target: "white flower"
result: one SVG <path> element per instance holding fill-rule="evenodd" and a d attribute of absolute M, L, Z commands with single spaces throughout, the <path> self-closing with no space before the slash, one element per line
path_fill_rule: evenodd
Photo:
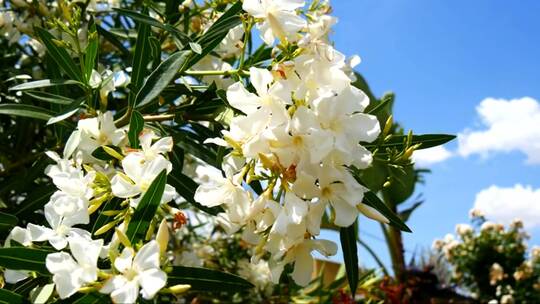
<path fill-rule="evenodd" d="M 294 269 L 291 275 L 294 280 L 298 285 L 303 286 L 307 285 L 311 280 L 311 276 L 313 272 L 313 258 L 311 253 L 314 249 L 325 256 L 335 255 L 337 252 L 337 245 L 333 242 L 326 240 L 318 240 L 306 239 L 297 245 L 286 253 L 285 258 L 281 261 L 275 262 L 277 261 L 270 260 L 269 264 L 271 272 L 272 281 L 278 284 L 284 265 L 294 261 Z"/>
<path fill-rule="evenodd" d="M 53 275 L 53 280 L 60 298 L 64 299 L 76 293 L 79 288 L 88 283 L 96 281 L 98 272 L 97 263 L 103 243 L 102 239 L 94 241 L 78 237 L 69 238 L 69 245 L 72 256 L 65 252 L 54 253 L 47 255 L 46 262 L 46 267 Z"/>
<path fill-rule="evenodd" d="M 73 146 L 84 152 L 87 160 L 96 160 L 90 155 L 94 150 L 103 145 L 110 145 L 121 146 L 121 144 L 125 142 L 126 136 L 125 128 L 119 129 L 115 126 L 112 112 L 109 111 L 104 113 L 100 113 L 97 117 L 79 120 L 76 131 L 73 132 L 68 140 Z M 64 157 L 70 157 L 70 153 L 65 153 Z"/>
<path fill-rule="evenodd" d="M 473 228 L 470 225 L 466 224 L 459 224 L 457 225 L 456 226 L 456 233 L 461 236 L 464 236 L 473 232 Z"/>
<path fill-rule="evenodd" d="M 54 207 L 51 203 L 47 203 L 44 208 L 45 217 L 51 228 L 46 227 L 30 223 L 27 228 L 30 232 L 32 240 L 37 242 L 48 241 L 55 249 L 60 250 L 64 248 L 68 243 L 68 238 L 73 237 L 79 237 L 90 238 L 90 232 L 80 229 L 71 227 L 78 224 L 89 224 L 89 217 L 87 209 L 80 209 L 73 212 L 68 216 L 61 215 L 56 212 Z"/>
<path fill-rule="evenodd" d="M 259 18 L 263 20 L 262 24 L 258 25 L 258 27 L 261 32 L 261 37 L 267 45 L 272 45 L 276 39 L 294 41 L 298 37 L 298 32 L 306 26 L 306 22 L 296 14 L 295 10 L 304 6 L 304 0 L 245 0 L 243 3 L 243 9 L 255 18 Z"/>
<path fill-rule="evenodd" d="M 241 50 L 242 43 L 241 40 L 244 33 L 243 25 L 240 24 L 230 29 L 227 35 L 217 47 L 216 52 L 221 55 L 222 58 L 228 58 L 237 55 Z M 207 58 L 212 56 L 206 56 Z"/>
<path fill-rule="evenodd" d="M 500 264 L 496 263 L 494 263 L 490 268 L 489 276 L 490 280 L 490 285 L 494 286 L 495 285 L 496 285 L 498 281 L 501 281 L 504 277 L 505 275 L 504 270 Z"/>
<path fill-rule="evenodd" d="M 135 303 L 139 293 L 139 289 L 144 299 L 152 299 L 158 291 L 166 285 L 167 275 L 160 268 L 160 264 L 159 245 L 154 239 L 141 248 L 137 253 L 131 248 L 124 248 L 121 254 L 114 262 L 114 267 L 120 274 L 114 276 L 106 282 L 100 292 L 110 294 L 114 303 Z"/>
<path fill-rule="evenodd" d="M 152 161 L 160 155 L 165 154 L 172 151 L 173 145 L 173 141 L 172 137 L 166 137 L 160 138 L 151 130 L 145 130 L 139 135 L 139 139 L 143 154 L 146 161 Z M 154 139 L 158 139 L 157 141 L 152 144 Z"/>
<path fill-rule="evenodd" d="M 26 247 L 32 245 L 32 239 L 29 231 L 26 229 L 17 226 L 12 229 L 5 242 L 4 247 L 8 247 L 12 246 L 11 241 L 14 241 Z M 29 275 L 29 271 L 22 271 L 18 270 L 4 269 L 4 278 L 7 283 L 14 284 L 22 280 L 26 279 Z"/>
<path fill-rule="evenodd" d="M 201 184 L 197 189 L 194 196 L 194 200 L 207 207 L 213 207 L 221 205 L 225 205 L 228 209 L 227 216 L 225 219 L 237 224 L 239 223 L 243 224 L 248 211 L 251 200 L 245 189 L 234 183 L 230 179 L 218 176 L 214 176 L 208 183 Z"/>
<path fill-rule="evenodd" d="M 132 206 L 136 207 L 140 198 L 133 198 L 136 196 L 145 193 L 158 174 L 164 170 L 168 173 L 172 170 L 172 164 L 160 154 L 156 155 L 154 159 L 149 161 L 145 160 L 144 156 L 139 153 L 129 153 L 122 161 L 122 167 L 125 173 L 117 173 L 111 180 L 112 193 L 116 196 L 122 198 L 132 198 L 131 201 Z M 171 186 L 167 184 L 161 200 L 162 204 L 168 202 L 175 198 L 177 194 L 175 189 Z"/>
<path fill-rule="evenodd" d="M 57 187 L 64 193 L 76 199 L 88 200 L 92 198 L 93 194 L 92 183 L 95 178 L 95 172 L 89 172 L 85 174 L 81 167 L 79 160 L 72 160 L 60 157 L 57 153 L 50 151 L 45 153 L 52 159 L 57 162 L 57 164 L 48 166 L 45 170 L 45 174 L 51 178 L 56 187 Z"/>

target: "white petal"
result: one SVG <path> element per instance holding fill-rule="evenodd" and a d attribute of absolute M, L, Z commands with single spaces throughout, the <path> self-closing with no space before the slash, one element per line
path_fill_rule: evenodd
<path fill-rule="evenodd" d="M 158 291 L 162 289 L 166 285 L 167 277 L 166 273 L 159 269 L 150 269 L 141 273 L 139 277 L 139 283 L 142 289 L 141 291 L 143 298 L 148 299 L 152 299 Z"/>
<path fill-rule="evenodd" d="M 70 250 L 72 254 L 79 264 L 87 267 L 91 267 L 96 268 L 98 259 L 100 254 L 103 243 L 103 239 L 92 241 L 82 238 L 78 237 L 74 237 L 69 239 L 69 244 Z"/>
<path fill-rule="evenodd" d="M 294 269 L 291 275 L 295 282 L 295 283 L 301 286 L 306 286 L 311 280 L 313 269 L 313 259 L 311 255 L 310 250 L 304 246 L 302 246 L 295 251 L 296 256 L 295 257 Z"/>
<path fill-rule="evenodd" d="M 58 273 L 53 276 L 53 281 L 56 285 L 56 289 L 61 299 L 65 299 L 74 294 L 75 294 L 82 285 L 80 281 L 76 278 L 72 277 L 72 273 L 67 271 L 63 271 Z"/>
<path fill-rule="evenodd" d="M 118 303 L 127 304 L 135 303 L 138 297 L 139 289 L 139 288 L 138 284 L 134 281 L 128 281 L 127 283 L 122 286 L 118 289 L 114 290 L 111 294 L 111 297 L 114 303 Z"/>
<path fill-rule="evenodd" d="M 137 253 L 133 261 L 134 267 L 138 267 L 140 271 L 153 268 L 159 268 L 159 247 L 158 243 L 154 240 L 153 240 L 143 246 Z"/>
<path fill-rule="evenodd" d="M 164 137 L 155 142 L 152 146 L 152 150 L 156 151 L 155 152 L 163 154 L 171 151 L 173 147 L 173 141 L 172 137 Z"/>
<path fill-rule="evenodd" d="M 64 148 L 63 155 L 65 159 L 69 158 L 78 147 L 81 141 L 81 132 L 78 130 L 74 130 L 68 139 Z"/>
<path fill-rule="evenodd" d="M 67 237 L 56 234 L 53 234 L 48 240 L 51 245 L 52 246 L 57 250 L 61 250 L 66 247 L 68 243 L 66 238 Z"/>
<path fill-rule="evenodd" d="M 256 18 L 261 18 L 265 16 L 264 9 L 260 2 L 260 0 L 244 0 L 243 3 L 242 8 L 248 13 L 252 16 Z"/>
<path fill-rule="evenodd" d="M 28 224 L 27 228 L 30 232 L 31 237 L 32 241 L 40 242 L 48 240 L 51 237 L 55 234 L 53 230 L 49 228 L 42 226 L 36 225 L 32 223 Z"/>
<path fill-rule="evenodd" d="M 226 95 L 227 95 L 227 100 L 231 106 L 241 111 L 246 114 L 250 114 L 256 111 L 260 104 L 258 96 L 246 90 L 242 83 L 238 82 L 228 87 Z"/>
<path fill-rule="evenodd" d="M 250 80 L 253 86 L 256 90 L 259 96 L 262 97 L 268 94 L 269 86 L 273 82 L 273 77 L 270 71 L 263 69 L 252 67 L 249 69 L 250 73 Z"/>
<path fill-rule="evenodd" d="M 116 174 L 111 180 L 111 185 L 112 193 L 116 196 L 122 198 L 127 198 L 132 197 L 139 194 L 140 192 L 139 188 L 124 177 L 122 175 Z"/>
<path fill-rule="evenodd" d="M 29 272 L 25 271 L 6 269 L 5 268 L 3 275 L 6 283 L 15 284 L 29 277 Z"/>
<path fill-rule="evenodd" d="M 58 252 L 56 253 L 52 253 L 47 255 L 46 260 L 46 266 L 49 271 L 54 274 L 64 271 L 69 272 L 78 267 L 74 259 L 68 253 L 64 252 Z"/>
<path fill-rule="evenodd" d="M 338 199 L 336 199 L 330 202 L 335 211 L 335 219 L 334 224 L 340 227 L 347 227 L 354 223 L 358 215 L 358 210 L 345 201 Z"/>
<path fill-rule="evenodd" d="M 119 256 L 115 259 L 114 264 L 115 268 L 120 272 L 124 272 L 132 267 L 132 264 L 133 258 L 135 254 L 133 249 L 131 248 L 125 247 L 127 248 L 124 248 L 120 256 Z"/>
<path fill-rule="evenodd" d="M 100 293 L 110 294 L 112 292 L 120 288 L 129 282 L 127 280 L 124 276 L 120 275 L 116 275 L 109 279 L 108 279 L 100 290 Z"/>
<path fill-rule="evenodd" d="M 319 240 L 309 240 L 306 242 L 310 242 L 309 246 L 323 255 L 327 257 L 330 256 L 335 255 L 337 252 L 337 246 L 334 242 L 327 240 L 321 239 Z"/>

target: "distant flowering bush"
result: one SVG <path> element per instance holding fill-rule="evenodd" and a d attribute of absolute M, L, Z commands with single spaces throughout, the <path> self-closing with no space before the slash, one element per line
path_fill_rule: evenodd
<path fill-rule="evenodd" d="M 465 224 L 457 224 L 456 229 L 456 236 L 449 234 L 442 240 L 436 240 L 433 245 L 434 249 L 442 254 L 452 267 L 453 271 L 453 280 L 457 287 L 467 290 L 475 297 L 484 302 L 509 304 L 510 303 L 537 303 L 540 299 L 540 248 L 534 246 L 531 251 L 527 252 L 526 240 L 528 236 L 523 230 L 523 224 L 520 220 L 516 220 L 507 227 L 486 220 L 480 211 L 474 210 L 470 213 L 475 227 Z"/>
<path fill-rule="evenodd" d="M 267 278 L 277 285 L 286 273 L 297 285 L 306 286 L 312 280 L 314 250 L 326 256 L 337 254 L 337 244 L 319 237 L 322 226 L 339 230 L 350 288 L 354 294 L 359 280 L 357 252 L 357 219 L 359 214 L 410 232 L 400 216 L 377 196 L 382 188 L 404 184 L 395 176 L 412 170 L 411 156 L 415 150 L 443 144 L 454 137 L 446 135 L 406 135 L 392 122 L 391 111 L 392 98 L 375 99 L 354 67 L 361 61 L 355 56 L 348 58 L 335 49 L 329 37 L 336 20 L 327 1 L 274 0 L 140 1 L 46 1 L 2 0 L 0 18 L 1 91 L 0 124 L 2 155 L 0 159 L 2 213 L 0 218 L 5 247 L 0 249 L 0 263 L 6 283 L 0 294 L 17 302 L 26 299 L 54 302 L 58 300 L 127 303 L 145 300 L 171 301 L 184 296 L 186 291 L 216 291 L 234 293 L 255 286 L 264 294 L 272 290 Z M 240 236 L 246 250 L 234 268 L 210 267 L 207 263 L 196 263 L 198 247 L 175 232 L 203 211 L 229 235 Z M 220 271 L 233 271 L 245 278 Z"/>

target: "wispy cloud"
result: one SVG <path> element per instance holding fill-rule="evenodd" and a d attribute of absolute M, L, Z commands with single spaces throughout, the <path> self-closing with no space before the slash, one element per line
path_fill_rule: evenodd
<path fill-rule="evenodd" d="M 473 207 L 482 211 L 488 219 L 494 221 L 505 224 L 511 223 L 514 219 L 518 218 L 522 220 L 527 228 L 531 228 L 540 226 L 540 189 L 534 189 L 530 186 L 523 186 L 517 183 L 515 186 L 508 188 L 499 187 L 494 185 L 481 191 L 476 195 L 476 199 Z"/>
<path fill-rule="evenodd" d="M 453 156 L 453 153 L 447 149 L 443 146 L 439 146 L 431 148 L 419 150 L 415 151 L 413 155 L 413 159 L 416 165 L 420 167 L 428 167 L 436 163 L 442 162 Z"/>
<path fill-rule="evenodd" d="M 508 100 L 502 99 L 486 98 L 478 105 L 476 110 L 483 125 L 482 129 L 467 129 L 463 132 L 458 134 L 458 153 L 465 157 L 474 154 L 478 154 L 484 157 L 494 153 L 503 152 L 520 151 L 527 156 L 527 163 L 534 164 L 540 164 L 540 103 L 535 99 L 528 97 Z"/>

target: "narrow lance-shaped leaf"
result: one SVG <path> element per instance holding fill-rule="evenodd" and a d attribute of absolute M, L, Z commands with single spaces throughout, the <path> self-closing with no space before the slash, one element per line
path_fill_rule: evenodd
<path fill-rule="evenodd" d="M 6 268 L 14 270 L 22 270 L 35 271 L 44 274 L 48 274 L 48 271 L 45 265 L 46 256 L 51 253 L 51 251 L 40 249 L 31 248 L 23 247 L 6 247 L 4 248 L 0 248 L 0 266 Z"/>
<path fill-rule="evenodd" d="M 412 145 L 419 144 L 421 145 L 418 149 L 425 149 L 437 146 L 442 145 L 456 138 L 456 135 L 440 134 L 425 134 L 423 135 L 413 135 L 411 143 Z M 381 148 L 392 148 L 403 149 L 404 145 L 404 141 L 407 139 L 407 135 L 394 135 L 382 145 L 378 145 L 377 143 L 369 144 L 363 144 L 367 149 L 380 147 Z"/>
<path fill-rule="evenodd" d="M 356 293 L 359 277 L 359 270 L 357 248 L 357 226 L 356 222 L 348 227 L 344 227 L 340 229 L 340 239 L 348 282 L 353 298 Z"/>
<path fill-rule="evenodd" d="M 375 209 L 381 213 L 385 217 L 389 220 L 389 224 L 397 228 L 402 231 L 411 232 L 410 228 L 406 225 L 400 217 L 396 214 L 382 201 L 371 191 L 364 194 L 363 203 Z"/>
<path fill-rule="evenodd" d="M 150 27 L 147 23 L 139 22 L 138 27 L 137 37 L 135 47 L 133 60 L 132 64 L 131 87 L 129 98 L 129 104 L 133 107 L 134 105 L 136 94 L 140 89 L 144 79 L 147 73 L 147 65 L 150 59 L 151 52 L 149 43 L 150 31 Z M 147 8 L 143 8 L 143 14 L 147 14 Z"/>
<path fill-rule="evenodd" d="M 169 286 L 180 284 L 188 284 L 192 286 L 190 290 L 199 291 L 227 291 L 231 292 L 242 291 L 254 287 L 251 283 L 244 279 L 238 276 L 220 271 L 202 268 L 192 267 L 175 266 L 169 274 L 168 272 L 168 282 Z"/>
<path fill-rule="evenodd" d="M 154 180 L 146 192 L 141 199 L 129 224 L 126 233 L 132 244 L 136 243 L 140 239 L 144 238 L 152 220 L 161 202 L 161 199 L 163 195 L 167 179 L 167 173 L 164 169 Z"/>
<path fill-rule="evenodd" d="M 43 79 L 45 80 L 40 80 L 28 82 L 14 86 L 10 88 L 9 87 L 9 91 L 18 91 L 35 89 L 39 88 L 59 86 L 67 85 L 71 85 L 75 84 L 80 85 L 84 85 L 80 82 L 75 80 L 61 80 L 47 79 Z"/>
<path fill-rule="evenodd" d="M 177 37 L 184 45 L 189 43 L 191 40 L 187 35 L 169 24 L 163 23 L 145 14 L 143 14 L 133 11 L 125 9 L 118 8 L 113 9 L 120 14 L 131 18 L 136 21 L 165 30 L 171 33 Z"/>
<path fill-rule="evenodd" d="M 7 231 L 12 228 L 18 223 L 18 219 L 17 217 L 7 213 L 0 212 L 0 231 Z"/>
<path fill-rule="evenodd" d="M 99 40 L 98 35 L 95 23 L 92 17 L 88 31 L 88 44 L 85 50 L 84 60 L 85 76 L 87 83 L 90 81 L 93 68 L 94 68 L 97 57 L 98 51 L 98 46 Z"/>
<path fill-rule="evenodd" d="M 49 125 L 57 123 L 66 119 L 78 112 L 82 105 L 85 99 L 81 98 L 72 102 L 69 106 L 64 109 L 61 114 L 58 115 L 51 118 L 47 121 L 47 125 Z"/>
<path fill-rule="evenodd" d="M 59 95 L 46 92 L 36 91 L 25 91 L 24 94 L 29 96 L 40 101 L 56 104 L 65 105 L 73 104 L 72 103 L 76 100 L 74 99 Z"/>
<path fill-rule="evenodd" d="M 128 134 L 129 141 L 131 148 L 138 148 L 139 146 L 139 135 L 143 129 L 144 127 L 144 119 L 142 115 L 137 111 L 133 111 L 131 115 Z"/>
<path fill-rule="evenodd" d="M 3 304 L 21 304 L 25 302 L 25 299 L 20 295 L 12 291 L 11 291 L 4 289 L 0 289 L 0 303 Z"/>
<path fill-rule="evenodd" d="M 56 45 L 54 41 L 55 37 L 46 30 L 38 27 L 34 29 L 38 35 L 41 39 L 51 56 L 55 61 L 66 73 L 70 78 L 78 81 L 83 82 L 83 78 L 81 74 L 81 71 L 75 63 L 67 51 L 67 50 Z"/>
<path fill-rule="evenodd" d="M 10 115 L 17 116 L 33 118 L 41 120 L 48 121 L 52 118 L 55 117 L 55 113 L 54 113 L 49 110 L 39 107 L 30 105 L 20 104 L 0 104 L 0 114 Z M 64 121 L 59 123 L 65 126 L 70 127 L 71 125 Z"/>
<path fill-rule="evenodd" d="M 160 94 L 163 89 L 172 81 L 191 53 L 191 51 L 180 51 L 171 55 L 158 66 L 150 75 L 138 93 L 135 99 L 135 103 L 136 107 L 140 107 L 149 103 Z"/>

